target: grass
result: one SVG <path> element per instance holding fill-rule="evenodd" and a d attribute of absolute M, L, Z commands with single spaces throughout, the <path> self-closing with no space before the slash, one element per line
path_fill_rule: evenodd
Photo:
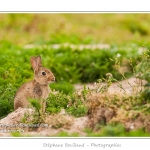
<path fill-rule="evenodd" d="M 98 124 L 90 123 L 95 126 L 98 131 L 98 134 L 90 128 L 87 132 L 87 136 L 136 136 L 138 135 L 145 136 L 149 135 L 146 129 L 147 124 L 144 124 L 144 130 L 143 128 L 136 131 L 127 132 L 123 120 L 127 118 L 133 120 L 138 116 L 141 116 L 145 120 L 147 114 L 149 117 L 149 83 L 143 92 L 129 96 L 122 95 L 122 96 L 117 95 L 109 96 L 106 91 L 107 87 L 115 81 L 119 81 L 134 75 L 138 72 L 143 74 L 141 77 L 149 82 L 149 52 L 145 54 L 144 58 L 140 55 L 143 50 L 150 48 L 149 43 L 149 38 L 150 34 L 149 27 L 150 14 L 102 14 L 97 14 L 0 14 L 0 82 L 0 117 L 2 118 L 14 110 L 13 107 L 13 102 L 16 91 L 23 83 L 33 79 L 33 72 L 29 60 L 31 56 L 37 55 L 41 55 L 43 62 L 43 66 L 51 69 L 56 78 L 56 82 L 50 85 L 52 92 L 47 100 L 47 106 L 46 110 L 48 114 L 56 114 L 62 110 L 60 109 L 65 109 L 68 114 L 77 117 L 85 116 L 91 108 L 97 110 L 101 105 L 106 112 L 108 108 L 115 108 L 115 112 L 124 117 L 122 120 L 118 117 L 115 121 L 119 121 L 122 123 L 113 124 L 105 122 L 106 116 L 102 116 L 104 121 L 95 120 Z M 94 93 L 98 97 L 92 97 L 87 98 L 88 94 L 94 91 L 90 91 L 85 87 L 81 94 L 76 93 L 74 86 L 74 84 L 79 83 L 85 84 L 97 82 L 98 78 L 104 81 L 108 84 L 100 91 L 100 95 Z M 81 45 L 104 44 L 104 43 L 108 44 L 108 48 L 102 48 L 80 47 Z M 94 105 L 87 107 L 89 98 L 92 98 L 89 100 L 95 103 L 94 99 L 98 102 Z M 106 73 L 112 74 L 115 80 L 108 80 Z M 125 116 L 121 114 L 121 111 L 128 115 L 133 113 L 135 118 Z M 65 132 L 58 136 L 70 136 Z M 59 48 L 54 48 L 55 44 L 59 44 Z M 78 136 L 77 134 L 73 134 L 73 136 Z M 121 106 L 121 109 L 116 108 Z"/>
<path fill-rule="evenodd" d="M 127 132 L 123 125 L 123 124 L 118 123 L 116 124 L 110 124 L 106 126 L 103 127 L 101 131 L 93 133 L 93 131 L 89 129 L 86 129 L 85 132 L 86 132 L 88 137 L 104 137 L 102 136 L 109 137 L 140 137 L 138 136 L 143 137 L 149 137 L 150 135 L 149 133 L 144 133 L 146 132 L 142 129 L 139 129 L 132 131 Z"/>

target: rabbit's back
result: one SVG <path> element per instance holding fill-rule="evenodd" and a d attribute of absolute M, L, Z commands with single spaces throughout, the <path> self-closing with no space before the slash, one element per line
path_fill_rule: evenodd
<path fill-rule="evenodd" d="M 14 103 L 14 108 L 15 110 L 19 108 L 19 107 L 24 108 L 28 107 L 29 104 L 28 99 L 47 99 L 49 94 L 50 90 L 48 85 L 41 85 L 37 82 L 31 81 L 30 82 L 23 84 L 18 90 L 15 96 Z"/>

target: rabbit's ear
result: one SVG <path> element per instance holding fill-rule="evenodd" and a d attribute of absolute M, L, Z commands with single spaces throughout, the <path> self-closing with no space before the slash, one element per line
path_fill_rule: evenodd
<path fill-rule="evenodd" d="M 36 72 L 38 70 L 38 66 L 36 58 L 32 56 L 30 59 L 30 62 L 32 67 Z"/>
<path fill-rule="evenodd" d="M 42 61 L 40 56 L 37 56 L 36 59 L 38 67 L 42 67 Z"/>

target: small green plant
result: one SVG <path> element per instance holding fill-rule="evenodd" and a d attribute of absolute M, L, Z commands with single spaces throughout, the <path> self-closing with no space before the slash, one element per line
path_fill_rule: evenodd
<path fill-rule="evenodd" d="M 145 50 L 141 55 L 141 62 L 137 65 L 136 70 L 138 73 L 138 77 L 146 81 L 148 83 L 145 83 L 144 90 L 142 92 L 141 97 L 144 103 L 145 101 L 150 102 L 150 83 L 149 85 L 150 81 L 150 52 L 149 50 Z"/>
<path fill-rule="evenodd" d="M 66 109 L 69 102 L 69 96 L 66 96 L 68 95 L 61 93 L 63 92 L 59 92 L 55 91 L 57 92 L 51 93 L 50 94 L 47 100 L 47 106 L 46 111 L 50 113 L 56 113 L 61 112 L 59 111 L 63 108 Z"/>
<path fill-rule="evenodd" d="M 42 103 L 41 105 L 40 100 L 36 99 L 29 99 L 29 101 L 31 105 L 34 109 L 35 110 L 33 114 L 32 113 L 33 117 L 31 122 L 34 124 L 36 124 L 44 122 L 44 119 L 45 115 L 43 111 L 41 110 L 42 106 L 41 107 Z M 24 117 L 25 119 L 27 115 L 25 115 Z"/>
<path fill-rule="evenodd" d="M 31 115 L 27 113 L 26 112 L 21 120 L 22 123 L 26 123 L 28 119 L 30 116 Z"/>
<path fill-rule="evenodd" d="M 74 87 L 71 83 L 67 82 L 56 82 L 58 83 L 54 83 L 50 85 L 50 87 L 53 91 L 54 90 L 61 92 L 65 94 L 73 93 L 74 91 Z"/>
<path fill-rule="evenodd" d="M 71 94 L 67 95 L 61 92 L 60 92 L 53 93 L 52 92 L 47 100 L 47 106 L 46 111 L 50 113 L 56 113 L 60 112 L 60 111 L 62 108 L 66 110 L 67 113 L 76 117 L 80 117 L 86 114 L 87 110 L 87 108 L 85 106 L 84 100 L 82 100 L 82 98 L 76 93 Z"/>
<path fill-rule="evenodd" d="M 32 107 L 35 108 L 35 109 L 38 113 L 40 117 L 41 114 L 40 113 L 41 106 L 42 107 L 40 103 L 37 99 L 30 99 L 29 101 Z"/>
<path fill-rule="evenodd" d="M 136 67 L 136 71 L 138 72 L 139 77 L 149 82 L 150 82 L 150 51 L 149 50 L 145 50 L 141 55 L 141 63 L 140 61 Z"/>

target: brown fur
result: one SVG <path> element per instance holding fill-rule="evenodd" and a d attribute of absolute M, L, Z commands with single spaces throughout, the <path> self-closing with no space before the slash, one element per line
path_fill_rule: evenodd
<path fill-rule="evenodd" d="M 15 110 L 19 108 L 20 107 L 25 108 L 29 106 L 28 98 L 36 99 L 40 99 L 39 100 L 42 106 L 42 112 L 46 111 L 45 110 L 46 104 L 46 99 L 48 98 L 50 91 L 49 84 L 55 80 L 55 78 L 53 74 L 49 69 L 42 67 L 41 58 L 42 57 L 39 56 L 35 57 L 31 57 L 31 65 L 34 70 L 34 80 L 31 81 L 22 85 L 18 90 L 15 96 L 14 103 L 14 108 Z M 42 75 L 42 72 L 45 72 L 46 74 L 47 75 Z"/>

